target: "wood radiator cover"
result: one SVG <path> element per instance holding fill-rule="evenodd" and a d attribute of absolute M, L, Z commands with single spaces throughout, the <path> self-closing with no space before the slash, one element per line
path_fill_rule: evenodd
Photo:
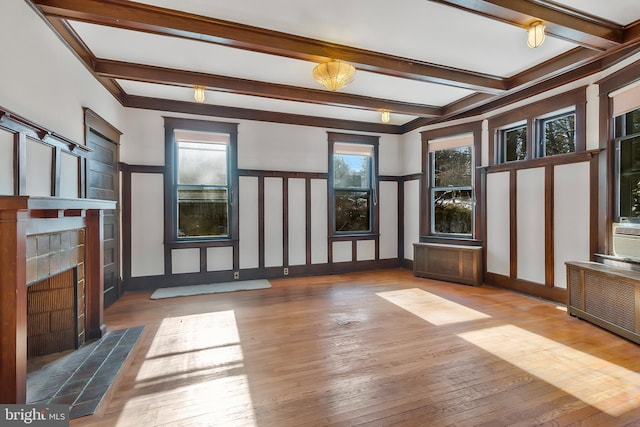
<path fill-rule="evenodd" d="M 591 262 L 567 262 L 568 299 L 568 313 L 593 323 L 635 342 L 640 344 L 640 316 L 638 312 L 640 308 L 640 273 Z"/>
<path fill-rule="evenodd" d="M 447 281 L 477 286 L 482 285 L 483 278 L 482 271 L 482 247 L 425 243 L 414 243 L 414 274 L 415 276 Z"/>

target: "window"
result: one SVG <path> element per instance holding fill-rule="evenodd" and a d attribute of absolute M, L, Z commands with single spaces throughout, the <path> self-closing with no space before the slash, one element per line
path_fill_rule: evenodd
<path fill-rule="evenodd" d="M 429 141 L 429 161 L 431 196 L 431 226 L 432 234 L 438 234 L 471 236 L 473 232 L 473 213 L 474 203 L 472 166 L 473 162 L 473 136 L 445 141 Z"/>
<path fill-rule="evenodd" d="M 618 175 L 617 189 L 618 209 L 618 217 L 640 221 L 640 109 L 638 109 L 622 115 L 615 118 L 615 129 L 617 156 L 616 162 Z"/>
<path fill-rule="evenodd" d="M 574 112 L 564 114 L 539 120 L 540 129 L 539 148 L 539 157 L 543 157 L 574 152 L 576 151 L 575 116 Z"/>
<path fill-rule="evenodd" d="M 501 139 L 503 147 L 503 162 L 507 162 L 525 160 L 527 157 L 527 128 L 525 123 L 525 125 L 503 130 Z"/>
<path fill-rule="evenodd" d="M 176 192 L 177 208 L 177 234 L 178 238 L 200 237 L 228 237 L 229 211 L 228 146 L 229 135 L 222 134 L 175 130 L 175 142 L 177 154 Z"/>
<path fill-rule="evenodd" d="M 223 123 L 184 119 L 165 118 L 167 165 L 171 178 L 164 181 L 170 196 L 165 205 L 165 214 L 168 219 L 165 231 L 168 240 L 195 240 L 230 239 L 235 235 L 234 228 L 237 224 L 237 213 L 233 210 L 235 193 L 234 188 L 237 188 L 236 159 L 236 125 Z"/>
<path fill-rule="evenodd" d="M 359 135 L 342 134 L 329 132 L 329 208 L 330 232 L 332 236 L 369 235 L 377 232 L 377 208 L 378 164 L 377 159 L 378 137 Z"/>
<path fill-rule="evenodd" d="M 335 143 L 334 147 L 333 164 L 333 183 L 335 202 L 335 233 L 368 232 L 372 231 L 372 207 L 375 202 L 373 187 L 373 147 L 365 144 L 355 144 Z"/>

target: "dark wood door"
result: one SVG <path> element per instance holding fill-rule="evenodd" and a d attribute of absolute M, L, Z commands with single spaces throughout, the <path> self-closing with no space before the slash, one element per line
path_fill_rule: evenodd
<path fill-rule="evenodd" d="M 118 168 L 118 145 L 114 142 L 89 128 L 87 132 L 87 146 L 93 150 L 89 155 L 87 165 L 87 196 L 90 198 L 119 201 Z M 119 230 L 119 208 L 114 210 L 108 210 L 104 212 L 104 303 L 105 309 L 121 296 L 121 282 L 119 278 L 119 258 L 118 254 Z"/>

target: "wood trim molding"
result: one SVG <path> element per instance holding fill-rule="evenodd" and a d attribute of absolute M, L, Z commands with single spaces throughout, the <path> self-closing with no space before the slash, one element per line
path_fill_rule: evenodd
<path fill-rule="evenodd" d="M 87 153 L 91 151 L 88 147 L 56 133 L 49 129 L 36 124 L 27 119 L 20 116 L 6 109 L 0 108 L 0 127 L 15 133 L 21 133 L 33 139 L 55 148 L 59 148 L 67 153 L 77 156 L 85 157 Z"/>
<path fill-rule="evenodd" d="M 137 108 L 167 112 L 176 112 L 223 118 L 240 119 L 297 125 L 377 133 L 390 134 L 400 134 L 402 127 L 394 125 L 371 123 L 355 121 L 274 112 L 222 106 L 181 101 L 177 101 L 129 95 L 125 97 L 124 107 Z"/>
<path fill-rule="evenodd" d="M 93 131 L 98 133 L 117 145 L 119 145 L 122 132 L 120 131 L 92 110 L 86 107 L 84 109 L 84 124 Z"/>
<path fill-rule="evenodd" d="M 567 300 L 567 290 L 563 288 L 553 287 L 548 287 L 541 284 L 535 283 L 520 279 L 487 272 L 485 275 L 485 284 L 515 291 L 542 298 L 562 304 L 566 304 Z"/>

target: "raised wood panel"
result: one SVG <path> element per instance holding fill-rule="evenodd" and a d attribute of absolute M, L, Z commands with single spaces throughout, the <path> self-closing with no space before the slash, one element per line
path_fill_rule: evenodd
<path fill-rule="evenodd" d="M 86 144 L 92 150 L 87 157 L 87 197 L 119 202 L 118 180 L 119 176 L 118 161 L 118 141 L 110 140 L 95 132 L 93 128 L 88 127 L 86 131 Z M 105 211 L 103 227 L 104 239 L 104 254 L 110 254 L 104 265 L 105 286 L 104 291 L 104 301 L 105 307 L 109 306 L 122 294 L 118 251 L 120 246 L 119 239 L 119 207 L 113 210 Z"/>

